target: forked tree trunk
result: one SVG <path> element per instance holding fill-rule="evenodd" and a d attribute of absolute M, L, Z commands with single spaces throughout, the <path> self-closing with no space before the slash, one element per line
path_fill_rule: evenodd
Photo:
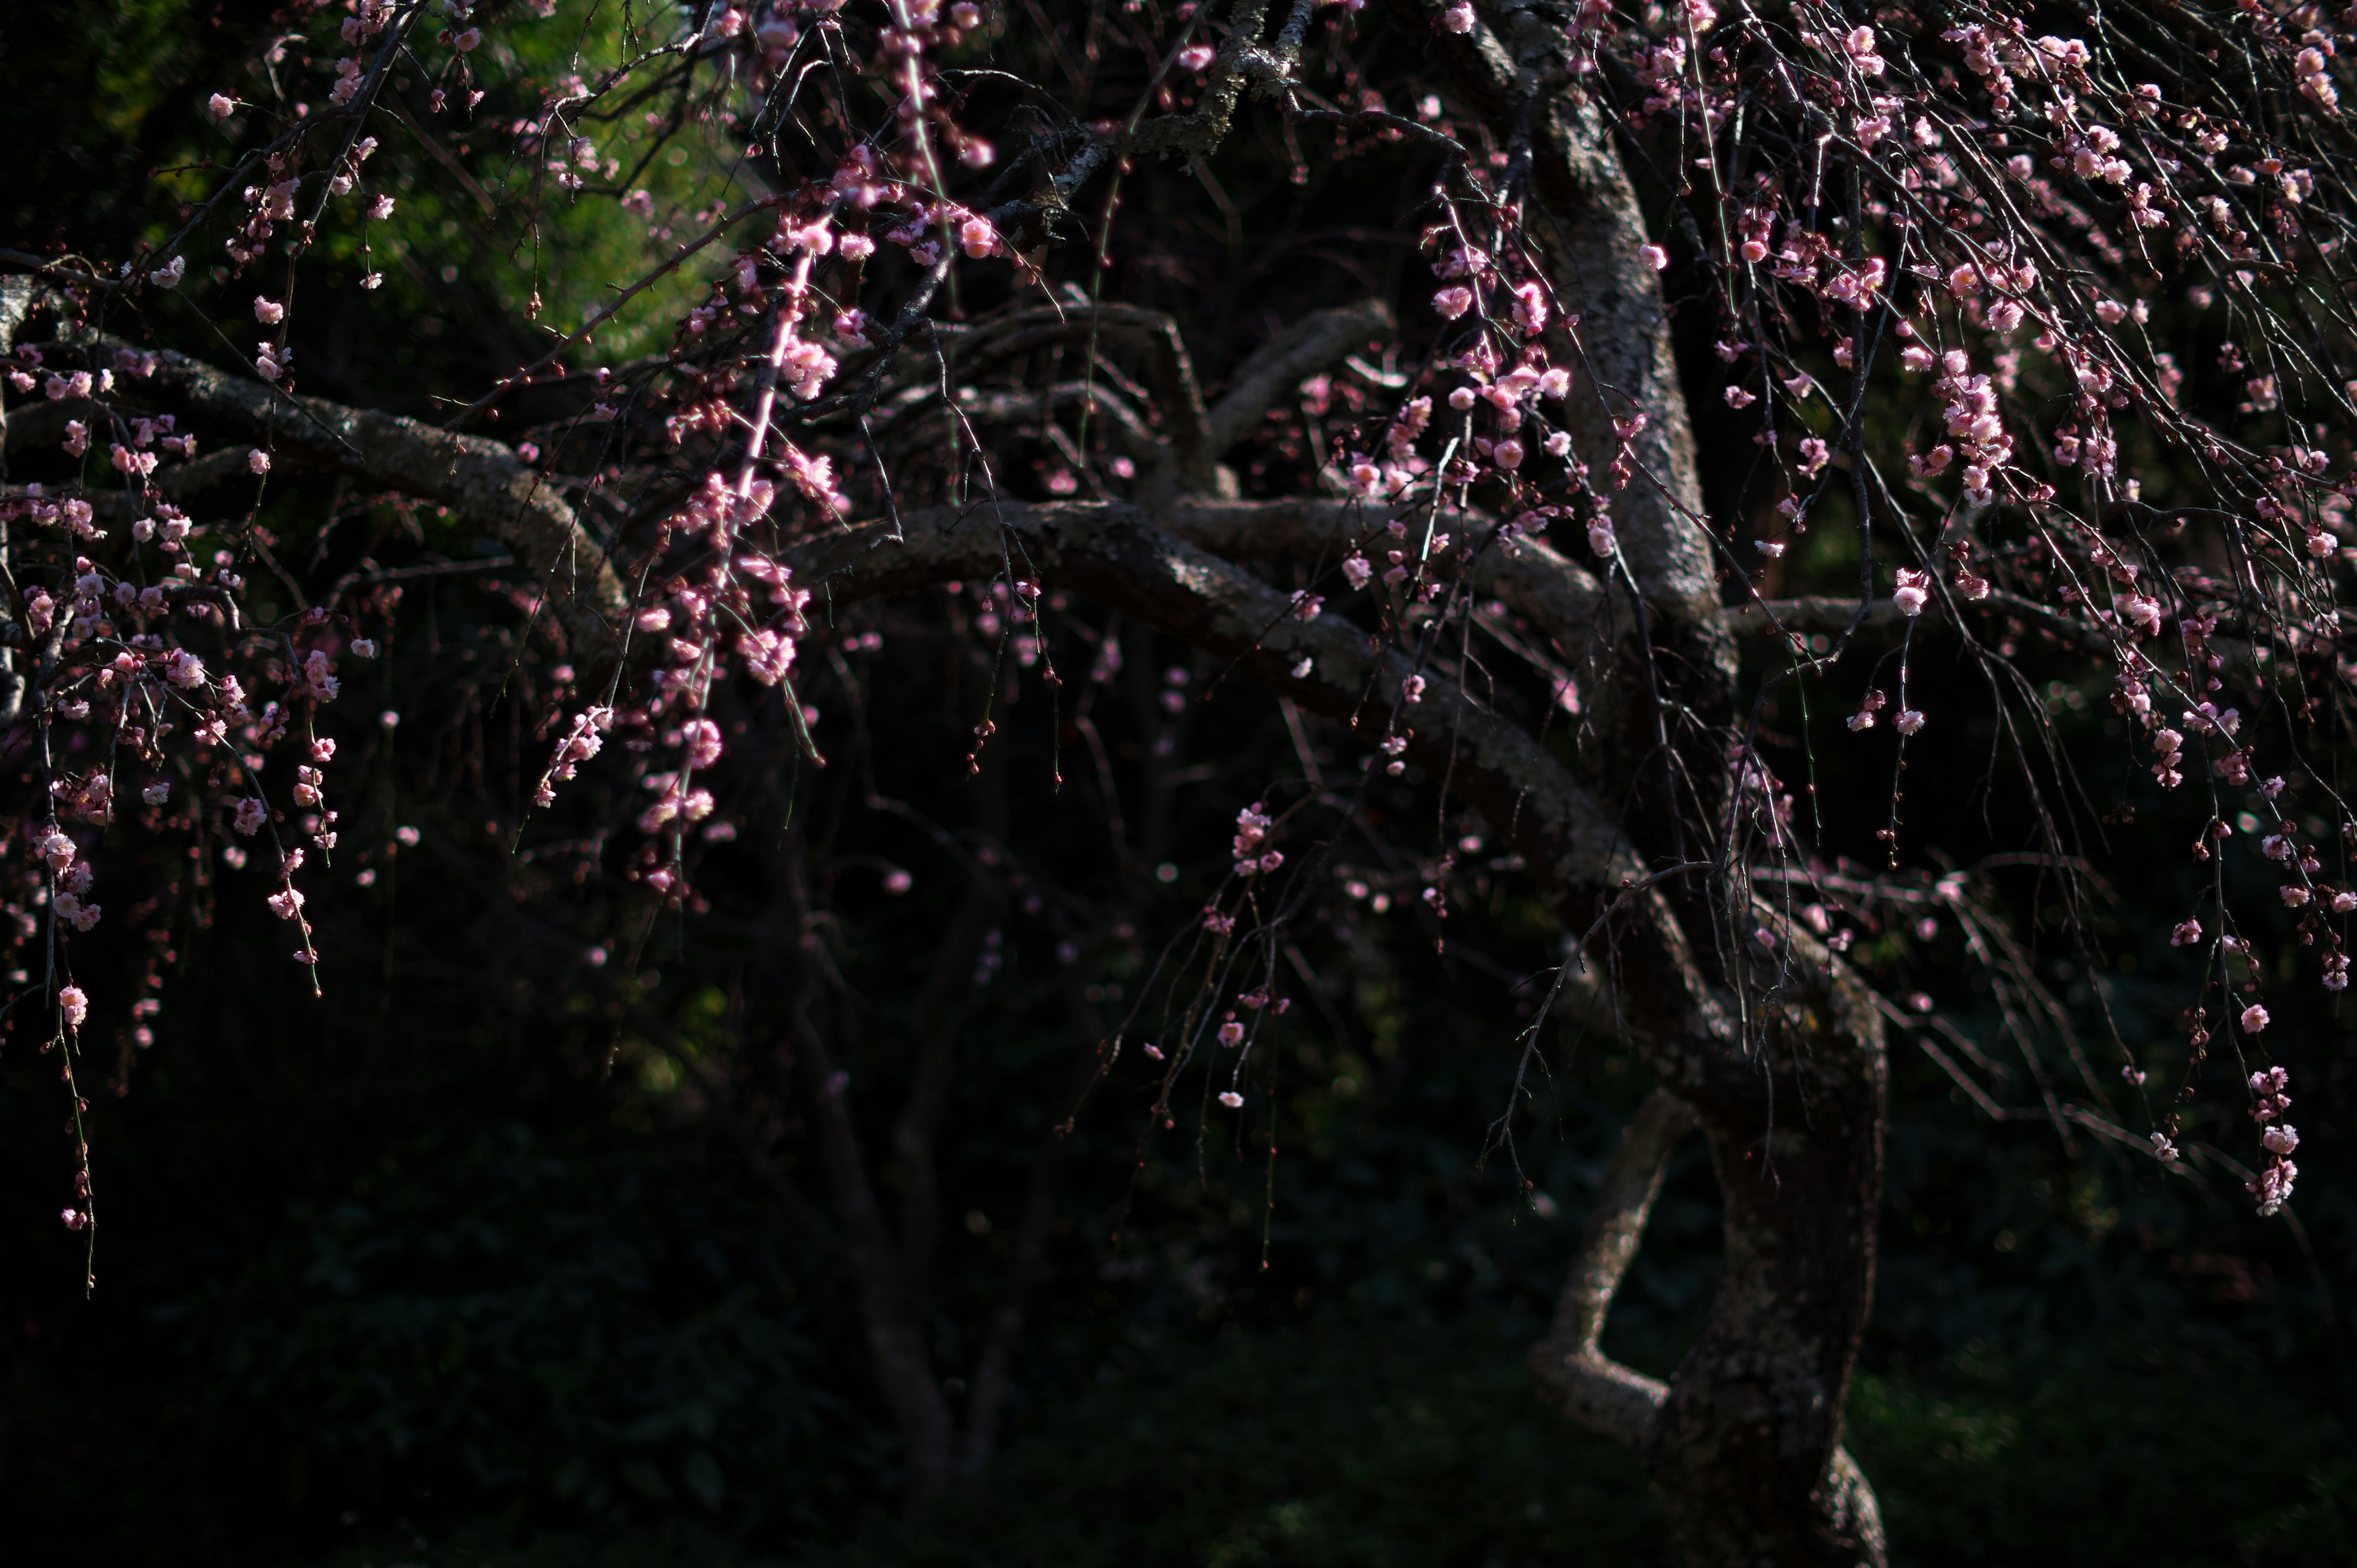
<path fill-rule="evenodd" d="M 1663 883 L 1627 901 L 1609 994 L 1620 1024 L 1676 1101 L 1659 1099 L 1631 1132 L 1625 1169 L 1609 1182 L 1555 1334 L 1534 1356 L 1541 1379 L 1575 1415 L 1635 1448 L 1667 1508 L 1682 1551 L 1696 1565 L 1881 1563 L 1885 1552 L 1872 1492 L 1840 1444 L 1848 1380 L 1870 1304 L 1885 1108 L 1883 1037 L 1873 1004 L 1826 950 L 1736 893 L 1713 907 L 1700 877 Z M 1638 477 L 1616 499 L 1615 522 L 1639 598 L 1626 612 L 1642 628 L 1614 645 L 1598 731 L 1605 798 L 1647 802 L 1627 828 L 1653 867 L 1710 856 L 1727 818 L 1727 757 L 1736 703 L 1733 659 L 1657 274 L 1641 258 L 1644 219 L 1607 125 L 1560 63 L 1561 17 L 1519 0 L 1485 4 L 1470 35 L 1437 26 L 1443 0 L 1391 0 L 1394 17 L 1425 38 L 1458 95 L 1530 169 L 1525 228 L 1548 254 L 1564 309 L 1581 312 L 1580 339 L 1603 394 L 1573 400 L 1589 417 L 1574 431 L 1595 471 L 1616 456 L 1609 417 L 1645 414 L 1631 454 Z M 1612 1289 L 1634 1248 L 1674 1133 L 1690 1117 L 1706 1136 L 1724 1198 L 1723 1274 L 1702 1333 L 1666 1387 L 1609 1362 L 1596 1345 Z M 1749 939 L 1763 927 L 1777 947 L 1768 953 Z"/>

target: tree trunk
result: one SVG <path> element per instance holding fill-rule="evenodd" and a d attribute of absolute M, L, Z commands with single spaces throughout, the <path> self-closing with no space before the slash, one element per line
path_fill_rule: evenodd
<path fill-rule="evenodd" d="M 1566 1343 L 1563 1324 L 1538 1354 L 1544 1378 L 1573 1413 L 1635 1447 L 1668 1509 L 1681 1550 L 1696 1565 L 1880 1563 L 1884 1546 L 1871 1489 L 1839 1446 L 1848 1380 L 1870 1303 L 1884 1118 L 1885 1069 L 1879 1018 L 1835 958 L 1744 894 L 1739 876 L 1712 884 L 1697 875 L 1649 888 L 1631 925 L 1613 931 L 1621 1024 L 1685 1112 L 1658 1112 L 1631 1136 L 1651 1169 L 1599 1206 L 1599 1225 L 1566 1293 L 1567 1311 L 1585 1326 Z M 1629 584 L 1628 627 L 1608 639 L 1594 730 L 1601 794 L 1632 802 L 1627 825 L 1651 871 L 1706 859 L 1729 871 L 1727 756 L 1736 711 L 1735 664 L 1658 276 L 1641 255 L 1644 218 L 1602 114 L 1563 68 L 1560 23 L 1517 0 L 1483 5 L 1469 35 L 1437 25 L 1444 0 L 1391 0 L 1394 17 L 1424 38 L 1458 94 L 1526 168 L 1524 227 L 1547 252 L 1564 309 L 1579 311 L 1579 342 L 1597 386 L 1575 402 L 1574 435 L 1592 469 L 1619 461 L 1634 472 L 1612 506 Z M 1595 1346 L 1610 1294 L 1636 1242 L 1674 1127 L 1690 1114 L 1706 1133 L 1725 1199 L 1723 1274 L 1704 1330 L 1666 1388 L 1609 1362 Z M 1632 435 L 1611 423 L 1639 413 L 1644 425 Z"/>

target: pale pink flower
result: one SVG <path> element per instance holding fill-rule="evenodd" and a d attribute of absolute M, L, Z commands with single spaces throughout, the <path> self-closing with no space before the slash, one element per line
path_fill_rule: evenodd
<path fill-rule="evenodd" d="M 1475 297 L 1470 290 L 1460 285 L 1440 290 L 1433 297 L 1432 303 L 1434 310 L 1447 319 L 1454 320 L 1462 317 L 1471 308 Z"/>
<path fill-rule="evenodd" d="M 1665 248 L 1656 244 L 1647 243 L 1639 247 L 1639 257 L 1651 268 L 1657 271 L 1665 270 L 1671 261 Z"/>
<path fill-rule="evenodd" d="M 1469 34 L 1477 24 L 1474 10 L 1469 0 L 1458 0 L 1457 4 L 1450 5 L 1442 15 L 1442 25 L 1449 32 L 1458 35 Z"/>
<path fill-rule="evenodd" d="M 87 1016 L 88 998 L 86 993 L 80 986 L 70 984 L 61 988 L 58 994 L 59 1003 L 69 1026 L 78 1030 Z"/>
<path fill-rule="evenodd" d="M 2240 1017 L 2240 1025 L 2244 1031 L 2255 1034 L 2263 1031 L 2270 1023 L 2270 1015 L 2263 1004 L 2254 1004 L 2244 1009 Z"/>
<path fill-rule="evenodd" d="M 1892 596 L 1894 603 L 1903 616 L 1912 618 L 1920 615 L 1928 602 L 1931 577 L 1928 572 L 1900 567 L 1895 574 L 1896 585 Z"/>

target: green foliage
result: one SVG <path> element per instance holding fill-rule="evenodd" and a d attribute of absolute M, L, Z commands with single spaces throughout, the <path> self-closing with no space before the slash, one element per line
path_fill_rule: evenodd
<path fill-rule="evenodd" d="M 1876 1482 L 1900 1562 L 1962 1565 L 2042 1559 L 2089 1564 L 2343 1564 L 2357 1561 L 2357 1451 L 2344 1414 L 2317 1398 L 2314 1386 L 2266 1369 L 2229 1337 L 2158 1326 L 2147 1334 L 2097 1336 L 2065 1355 L 2009 1366 L 1982 1347 L 1957 1359 L 1939 1385 L 1863 1375 L 1852 1397 L 1852 1448 Z"/>
<path fill-rule="evenodd" d="M 670 1168 L 661 1148 L 602 1149 L 585 1137 L 551 1143 L 518 1126 L 493 1126 L 459 1138 L 431 1138 L 394 1151 L 338 1202 L 296 1219 L 284 1241 L 232 1286 L 168 1314 L 190 1322 L 190 1348 L 216 1370 L 212 1402 L 224 1425 L 273 1422 L 291 1505 L 303 1506 L 317 1487 L 344 1498 L 382 1496 L 392 1487 L 461 1482 L 484 1501 L 554 1502 L 598 1515 L 640 1503 L 762 1518 L 793 1494 L 792 1477 L 813 1447 L 823 1403 L 804 1380 L 812 1348 L 794 1324 L 798 1285 L 788 1259 L 771 1245 L 736 1246 L 708 1227 L 695 1172 Z"/>

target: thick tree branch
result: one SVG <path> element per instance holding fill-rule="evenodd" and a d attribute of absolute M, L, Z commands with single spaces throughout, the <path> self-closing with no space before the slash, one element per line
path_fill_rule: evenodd
<path fill-rule="evenodd" d="M 1383 525 L 1396 514 L 1418 537 L 1428 521 L 1462 546 L 1473 543 L 1473 531 L 1489 526 L 1489 520 L 1444 509 L 1435 520 L 1428 504 L 1394 507 L 1331 499 L 1217 500 L 1182 499 L 1157 518 L 1169 533 L 1234 562 L 1278 562 L 1330 568 L 1370 536 L 1387 544 Z M 1542 539 L 1525 538 L 1492 543 L 1475 559 L 1468 586 L 1478 597 L 1496 597 L 1554 639 L 1566 656 L 1576 656 L 1594 634 L 1606 600 L 1604 589 L 1592 574 Z"/>
<path fill-rule="evenodd" d="M 1667 1395 L 1669 1386 L 1609 1359 L 1600 1350 L 1600 1338 L 1613 1298 L 1639 1247 L 1673 1150 L 1700 1124 L 1692 1108 L 1664 1090 L 1656 1090 L 1635 1113 L 1607 1168 L 1568 1280 L 1559 1299 L 1550 1334 L 1531 1350 L 1531 1366 L 1544 1393 L 1578 1423 L 1634 1448 L 1643 1443 Z"/>
<path fill-rule="evenodd" d="M 1411 667 L 1406 659 L 1338 615 L 1319 614 L 1304 621 L 1287 596 L 1232 564 L 1159 532 L 1137 508 L 1108 503 L 1026 504 L 1010 501 L 902 514 L 903 542 L 892 543 L 888 524 L 865 523 L 805 545 L 794 554 L 797 579 L 845 600 L 998 573 L 1010 551 L 1021 569 L 1092 594 L 1239 664 L 1269 689 L 1352 725 L 1371 750 L 1385 735 Z M 1449 769 L 1457 789 L 1515 844 L 1548 886 L 1576 896 L 1640 870 L 1613 818 L 1533 735 L 1436 680 L 1415 704 L 1398 708 L 1410 756 L 1435 770 Z"/>
<path fill-rule="evenodd" d="M 400 492 L 446 506 L 471 525 L 506 544 L 542 581 L 553 612 L 583 658 L 610 651 L 629 598 L 610 563 L 553 484 L 498 441 L 450 433 L 400 416 L 285 393 L 259 381 L 233 376 L 176 352 L 164 351 L 152 376 L 120 382 L 120 394 L 186 410 L 216 442 L 225 435 L 264 446 L 276 456 L 333 469 L 373 489 Z M 70 338 L 84 347 L 109 351 L 129 347 L 100 334 L 76 331 Z"/>
<path fill-rule="evenodd" d="M 1290 325 L 1255 350 L 1237 369 L 1227 392 L 1209 413 L 1205 426 L 1206 443 L 1215 459 L 1249 435 L 1264 415 L 1303 380 L 1324 370 L 1346 355 L 1397 330 L 1391 308 L 1381 299 L 1369 299 L 1351 306 L 1317 311 Z"/>

